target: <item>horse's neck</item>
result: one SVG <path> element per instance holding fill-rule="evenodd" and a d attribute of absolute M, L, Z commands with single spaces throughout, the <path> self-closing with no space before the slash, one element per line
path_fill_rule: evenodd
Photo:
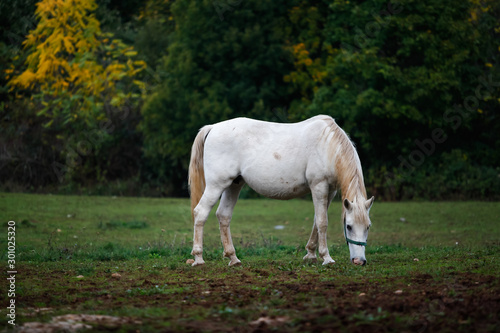
<path fill-rule="evenodd" d="M 358 172 L 351 178 L 345 178 L 341 179 L 340 186 L 341 191 L 342 195 L 342 200 L 347 199 L 354 202 L 355 198 L 366 200 L 366 191 L 362 175 Z"/>
<path fill-rule="evenodd" d="M 359 196 L 366 198 L 366 194 L 360 160 L 355 148 L 345 132 L 332 120 L 329 126 L 330 130 L 333 131 L 333 138 L 328 148 L 331 152 L 335 151 L 334 158 L 334 162 L 336 173 L 337 182 L 342 194 L 342 199 L 346 198 L 352 201 Z"/>

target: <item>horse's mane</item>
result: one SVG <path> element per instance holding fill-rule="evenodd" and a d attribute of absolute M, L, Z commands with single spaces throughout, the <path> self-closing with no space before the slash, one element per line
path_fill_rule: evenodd
<path fill-rule="evenodd" d="M 341 191 L 343 199 L 347 198 L 352 201 L 353 200 L 360 195 L 366 200 L 367 195 L 366 192 L 360 160 L 355 147 L 353 143 L 345 132 L 335 123 L 334 119 L 326 115 L 323 119 L 327 124 L 327 127 L 324 134 L 327 137 L 331 137 L 330 143 L 328 147 L 329 151 L 329 155 L 332 159 L 335 158 L 334 163 L 337 174 L 337 181 Z"/>

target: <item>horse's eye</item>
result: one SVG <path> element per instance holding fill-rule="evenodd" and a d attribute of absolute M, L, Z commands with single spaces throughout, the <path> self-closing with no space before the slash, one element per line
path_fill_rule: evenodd
<path fill-rule="evenodd" d="M 347 225 L 347 230 L 350 231 L 352 230 L 352 226 L 351 225 Z"/>
<path fill-rule="evenodd" d="M 371 226 L 368 226 L 367 229 L 367 231 L 369 231 Z"/>

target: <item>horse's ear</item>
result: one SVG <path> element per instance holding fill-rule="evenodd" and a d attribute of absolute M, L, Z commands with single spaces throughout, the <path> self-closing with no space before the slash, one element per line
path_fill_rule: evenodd
<path fill-rule="evenodd" d="M 346 198 L 345 198 L 343 202 L 343 204 L 345 208 L 347 211 L 351 211 L 352 209 L 352 207 L 353 203 Z"/>
<path fill-rule="evenodd" d="M 370 209 L 373 204 L 374 200 L 374 196 L 373 196 L 365 202 L 365 206 L 367 210 L 371 210 Z"/>

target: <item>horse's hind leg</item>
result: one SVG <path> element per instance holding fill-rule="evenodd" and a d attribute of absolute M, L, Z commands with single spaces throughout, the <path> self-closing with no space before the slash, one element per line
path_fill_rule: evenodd
<path fill-rule="evenodd" d="M 219 222 L 222 244 L 223 242 L 224 251 L 223 255 L 230 259 L 229 266 L 241 265 L 241 261 L 237 258 L 232 240 L 230 229 L 230 223 L 235 205 L 238 199 L 239 194 L 244 184 L 240 179 L 239 183 L 234 183 L 223 192 L 219 206 L 216 213 Z"/>
<path fill-rule="evenodd" d="M 206 221 L 211 210 L 220 197 L 221 193 L 225 189 L 211 186 L 207 186 L 204 193 L 198 204 L 194 210 L 194 227 L 193 248 L 191 254 L 195 257 L 195 261 L 192 266 L 202 265 L 205 263 L 202 257 L 203 247 L 203 233 L 204 225 Z"/>

